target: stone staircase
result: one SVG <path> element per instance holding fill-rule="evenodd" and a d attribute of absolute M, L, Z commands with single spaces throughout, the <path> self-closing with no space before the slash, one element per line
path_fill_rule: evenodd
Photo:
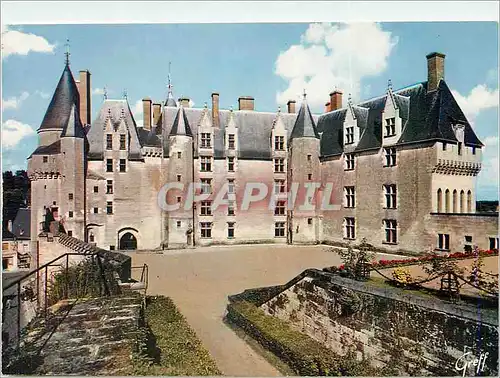
<path fill-rule="evenodd" d="M 51 309 L 51 313 L 47 318 L 41 317 L 35 318 L 23 332 L 19 351 L 13 353 L 8 365 L 3 368 L 3 373 L 18 374 L 51 375 L 125 375 L 130 374 L 131 355 L 143 322 L 143 313 L 144 297 L 131 292 L 120 296 L 83 299 L 76 301 L 61 301 Z"/>

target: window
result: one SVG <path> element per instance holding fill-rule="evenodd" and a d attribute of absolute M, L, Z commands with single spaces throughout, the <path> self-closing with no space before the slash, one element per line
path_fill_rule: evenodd
<path fill-rule="evenodd" d="M 109 249 L 111 250 L 115 250 L 115 246 L 114 245 L 110 245 Z"/>
<path fill-rule="evenodd" d="M 234 227 L 235 223 L 233 222 L 228 222 L 228 230 L 227 228 L 228 234 L 228 238 L 234 238 L 234 233 L 235 229 Z"/>
<path fill-rule="evenodd" d="M 472 154 L 475 155 L 476 155 L 476 148 L 474 145 L 472 148 Z"/>
<path fill-rule="evenodd" d="M 311 181 L 312 179 L 312 175 L 310 172 L 308 175 L 308 180 Z"/>
<path fill-rule="evenodd" d="M 275 194 L 284 193 L 285 191 L 285 180 L 275 180 L 274 185 L 274 192 Z"/>
<path fill-rule="evenodd" d="M 47 163 L 48 161 L 48 156 L 43 156 L 43 163 Z"/>
<path fill-rule="evenodd" d="M 396 166 L 396 149 L 394 148 L 385 148 L 385 166 L 387 167 Z"/>
<path fill-rule="evenodd" d="M 112 201 L 107 201 L 107 206 L 106 210 L 107 214 L 113 214 L 113 205 Z"/>
<path fill-rule="evenodd" d="M 453 192 L 452 205 L 452 209 L 453 213 L 457 213 L 458 209 L 457 208 L 457 200 L 458 202 L 457 194 L 458 196 L 457 191 L 458 190 L 454 190 Z"/>
<path fill-rule="evenodd" d="M 385 135 L 383 136 L 388 137 L 393 136 L 396 134 L 395 123 L 395 118 L 393 117 L 394 118 L 389 118 L 384 121 L 386 121 L 385 128 Z"/>
<path fill-rule="evenodd" d="M 182 197 L 181 196 L 177 196 L 176 199 L 177 203 L 181 203 L 182 199 Z"/>
<path fill-rule="evenodd" d="M 71 237 L 72 237 L 73 233 L 72 235 L 72 230 L 68 230 L 68 231 L 67 235 Z"/>
<path fill-rule="evenodd" d="M 202 217 L 203 216 L 208 216 L 212 215 L 211 206 L 211 201 L 201 201 L 201 206 L 200 208 Z"/>
<path fill-rule="evenodd" d="M 437 212 L 440 213 L 442 212 L 442 190 L 439 188 L 437 192 Z"/>
<path fill-rule="evenodd" d="M 107 185 L 106 190 L 107 188 L 106 193 L 109 194 L 113 194 L 113 181 L 111 180 L 107 180 Z"/>
<path fill-rule="evenodd" d="M 313 219 L 312 218 L 308 218 L 307 222 L 308 220 L 308 225 L 312 225 L 313 221 Z"/>
<path fill-rule="evenodd" d="M 235 214 L 235 210 L 234 203 L 233 201 L 229 201 L 228 206 L 228 211 L 227 215 L 230 216 L 234 216 Z"/>
<path fill-rule="evenodd" d="M 449 250 L 449 234 L 438 234 L 438 249 L 443 250 Z"/>
<path fill-rule="evenodd" d="M 470 190 L 467 193 L 467 212 L 470 213 L 472 212 L 472 194 Z"/>
<path fill-rule="evenodd" d="M 286 204 L 285 201 L 277 201 L 275 208 L 274 215 L 285 215 L 286 208 Z"/>
<path fill-rule="evenodd" d="M 93 209 L 93 213 L 96 214 L 98 214 L 98 207 L 94 207 Z"/>
<path fill-rule="evenodd" d="M 211 170 L 211 158 L 206 156 L 202 156 L 201 159 L 201 171 L 204 172 L 210 172 Z"/>
<path fill-rule="evenodd" d="M 462 155 L 462 142 L 458 142 L 458 155 Z"/>
<path fill-rule="evenodd" d="M 275 222 L 275 237 L 284 237 L 285 235 L 285 222 Z"/>
<path fill-rule="evenodd" d="M 211 134 L 209 133 L 201 133 L 201 148 L 211 148 Z"/>
<path fill-rule="evenodd" d="M 95 238 L 94 234 L 91 233 L 89 236 L 89 242 L 93 243 L 95 242 Z"/>
<path fill-rule="evenodd" d="M 349 186 L 344 188 L 345 196 L 345 207 L 350 208 L 354 208 L 355 206 L 355 187 L 353 186 Z"/>
<path fill-rule="evenodd" d="M 494 249 L 498 249 L 499 239 L 499 238 L 490 237 L 489 240 L 489 249 L 492 250 Z"/>
<path fill-rule="evenodd" d="M 228 182 L 228 192 L 229 194 L 233 194 L 235 191 L 235 184 L 234 179 L 229 179 Z"/>
<path fill-rule="evenodd" d="M 180 159 L 182 158 L 182 152 L 177 152 L 177 158 Z"/>
<path fill-rule="evenodd" d="M 275 150 L 282 151 L 284 150 L 284 136 L 275 136 Z"/>
<path fill-rule="evenodd" d="M 121 134 L 120 137 L 120 150 L 125 150 L 126 148 L 126 136 L 123 134 Z"/>
<path fill-rule="evenodd" d="M 180 182 L 181 180 L 181 175 L 177 175 L 177 182 Z"/>
<path fill-rule="evenodd" d="M 69 218 L 73 218 L 74 213 L 72 212 L 74 211 L 69 211 L 68 216 Z"/>
<path fill-rule="evenodd" d="M 181 221 L 176 221 L 176 224 L 177 228 L 180 228 L 182 224 Z"/>
<path fill-rule="evenodd" d="M 464 237 L 465 241 L 464 246 L 464 250 L 467 252 L 472 252 L 472 236 L 466 236 Z"/>
<path fill-rule="evenodd" d="M 210 194 L 212 191 L 211 183 L 211 179 L 201 179 L 201 193 L 204 194 Z"/>
<path fill-rule="evenodd" d="M 307 160 L 310 161 L 312 160 L 312 155 L 310 154 L 307 155 Z"/>
<path fill-rule="evenodd" d="M 210 222 L 201 222 L 200 224 L 201 238 L 211 238 L 212 223 Z"/>
<path fill-rule="evenodd" d="M 96 193 L 98 193 L 99 190 L 98 186 L 94 186 L 93 188 L 93 192 Z"/>
<path fill-rule="evenodd" d="M 229 134 L 228 137 L 228 149 L 233 150 L 235 149 L 235 134 Z"/>
<path fill-rule="evenodd" d="M 463 213 L 465 209 L 465 202 L 464 204 L 465 198 L 465 194 L 463 190 L 461 190 L 460 195 L 460 213 Z"/>
<path fill-rule="evenodd" d="M 106 149 L 108 150 L 112 150 L 113 148 L 113 141 L 112 134 L 107 134 L 106 137 Z"/>
<path fill-rule="evenodd" d="M 120 159 L 120 166 L 119 168 L 120 172 L 125 172 L 126 170 L 126 159 Z"/>
<path fill-rule="evenodd" d="M 392 220 L 386 219 L 385 221 L 384 219 L 385 235 L 385 242 L 394 244 L 397 243 L 397 222 L 396 220 Z"/>
<path fill-rule="evenodd" d="M 345 170 L 354 170 L 355 166 L 354 154 L 345 154 Z"/>
<path fill-rule="evenodd" d="M 393 185 L 384 185 L 385 199 L 385 208 L 390 209 L 395 209 L 397 206 L 397 192 L 396 185 L 392 184 Z"/>
<path fill-rule="evenodd" d="M 109 172 L 113 172 L 113 160 L 111 159 L 107 159 L 106 162 L 106 171 Z"/>
<path fill-rule="evenodd" d="M 450 211 L 450 191 L 447 189 L 445 192 L 445 213 L 449 213 Z"/>
<path fill-rule="evenodd" d="M 274 164 L 275 172 L 281 173 L 279 172 L 284 172 L 284 159 L 282 158 L 275 158 L 274 160 Z"/>
<path fill-rule="evenodd" d="M 346 135 L 345 133 L 346 138 L 345 145 L 354 143 L 354 126 L 348 126 L 350 127 L 346 127 Z"/>
<path fill-rule="evenodd" d="M 68 196 L 68 198 L 69 200 L 73 200 L 74 196 L 73 198 L 73 193 L 69 193 Z"/>
<path fill-rule="evenodd" d="M 234 170 L 234 159 L 235 161 L 234 157 L 228 157 L 228 170 L 229 172 L 233 172 Z"/>
<path fill-rule="evenodd" d="M 442 150 L 445 151 L 447 150 L 447 144 L 448 143 L 444 142 L 442 144 Z"/>
<path fill-rule="evenodd" d="M 355 218 L 346 217 L 345 220 L 345 237 L 349 239 L 355 239 Z"/>

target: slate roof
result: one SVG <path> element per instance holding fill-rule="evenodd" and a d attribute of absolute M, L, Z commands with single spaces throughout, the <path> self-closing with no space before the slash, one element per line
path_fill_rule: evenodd
<path fill-rule="evenodd" d="M 396 145 L 401 145 L 432 140 L 439 140 L 454 143 L 458 142 L 452 127 L 455 124 L 460 123 L 465 126 L 464 139 L 465 144 L 469 146 L 483 146 L 473 130 L 453 96 L 445 81 L 441 80 L 436 91 L 427 93 L 427 83 L 424 82 L 392 92 L 394 102 L 399 110 L 399 114 L 402 119 L 402 133 Z M 357 125 L 360 129 L 360 139 L 354 151 L 360 151 L 380 148 L 382 143 L 382 113 L 385 107 L 387 95 L 365 101 L 351 107 L 357 119 Z M 343 108 L 320 116 L 318 122 L 318 131 L 322 133 L 320 147 L 322 156 L 334 156 L 343 153 L 343 125 L 348 108 Z"/>
<path fill-rule="evenodd" d="M 12 232 L 7 230 L 3 230 L 2 235 L 2 240 L 12 240 L 16 239 L 21 240 L 30 240 L 31 214 L 31 208 L 20 208 L 17 213 L 16 216 L 12 222 Z"/>
<path fill-rule="evenodd" d="M 305 94 L 304 96 L 304 101 L 303 101 L 300 109 L 295 121 L 295 123 L 290 136 L 290 139 L 304 137 L 311 137 L 319 139 L 319 135 L 316 128 L 316 125 L 312 116 L 308 105 L 305 99 Z"/>
<path fill-rule="evenodd" d="M 112 126 L 117 129 L 123 121 L 129 134 L 129 143 L 128 158 L 131 160 L 142 160 L 141 147 L 141 143 L 139 139 L 138 130 L 135 121 L 128 103 L 126 99 L 113 100 L 111 99 L 106 99 L 103 104 L 96 118 L 92 123 L 90 129 L 86 135 L 90 145 L 88 158 L 92 160 L 100 160 L 104 158 L 104 135 L 107 121 L 109 120 Z"/>
<path fill-rule="evenodd" d="M 186 115 L 184 111 L 184 107 L 181 105 L 178 111 L 173 124 L 169 135 L 172 136 L 188 136 L 192 137 L 193 136 L 189 125 L 189 122 Z"/>
<path fill-rule="evenodd" d="M 61 137 L 68 137 L 85 138 L 86 133 L 84 127 L 82 126 L 77 105 L 73 104 L 70 111 L 68 120 L 62 132 Z"/>
<path fill-rule="evenodd" d="M 61 144 L 60 140 L 58 140 L 47 146 L 40 146 L 31 154 L 34 155 L 49 155 L 60 154 L 61 152 Z"/>
<path fill-rule="evenodd" d="M 79 107 L 79 95 L 78 90 L 69 66 L 70 65 L 66 64 L 44 117 L 39 130 L 52 129 L 62 129 L 67 125 L 71 115 L 73 105 L 75 105 L 77 110 Z"/>

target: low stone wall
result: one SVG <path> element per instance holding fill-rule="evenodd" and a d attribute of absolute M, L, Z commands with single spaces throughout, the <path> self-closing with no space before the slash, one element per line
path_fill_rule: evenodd
<path fill-rule="evenodd" d="M 254 292 L 248 291 L 239 296 L 232 296 L 233 300 L 255 297 L 257 306 L 264 299 L 261 308 L 268 314 L 287 321 L 296 329 L 320 342 L 337 353 L 357 352 L 358 358 L 369 357 L 375 366 L 391 366 L 399 374 L 462 375 L 461 371 L 456 371 L 456 365 L 461 368 L 465 352 L 467 358 L 482 358 L 479 367 L 470 366 L 467 375 L 498 375 L 498 310 L 478 303 L 478 307 L 449 303 L 430 296 L 422 296 L 407 293 L 400 289 L 383 286 L 379 287 L 315 270 L 308 270 L 297 280 L 279 288 L 284 290 L 262 289 Z M 481 369 L 480 374 L 473 369 Z M 273 298 L 266 300 L 270 294 Z"/>

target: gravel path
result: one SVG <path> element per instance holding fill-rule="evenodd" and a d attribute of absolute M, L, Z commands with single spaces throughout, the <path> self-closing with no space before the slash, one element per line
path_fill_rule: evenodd
<path fill-rule="evenodd" d="M 133 267 L 146 263 L 149 268 L 149 295 L 163 295 L 171 297 L 216 361 L 219 368 L 225 375 L 236 376 L 281 376 L 279 372 L 251 348 L 230 329 L 222 321 L 227 303 L 227 297 L 250 288 L 283 284 L 307 268 L 320 268 L 340 264 L 340 260 L 336 254 L 328 251 L 327 246 L 247 245 L 249 246 L 238 246 L 205 247 L 187 250 L 167 251 L 163 254 L 136 252 L 131 253 Z M 380 258 L 397 258 L 381 254 Z"/>

